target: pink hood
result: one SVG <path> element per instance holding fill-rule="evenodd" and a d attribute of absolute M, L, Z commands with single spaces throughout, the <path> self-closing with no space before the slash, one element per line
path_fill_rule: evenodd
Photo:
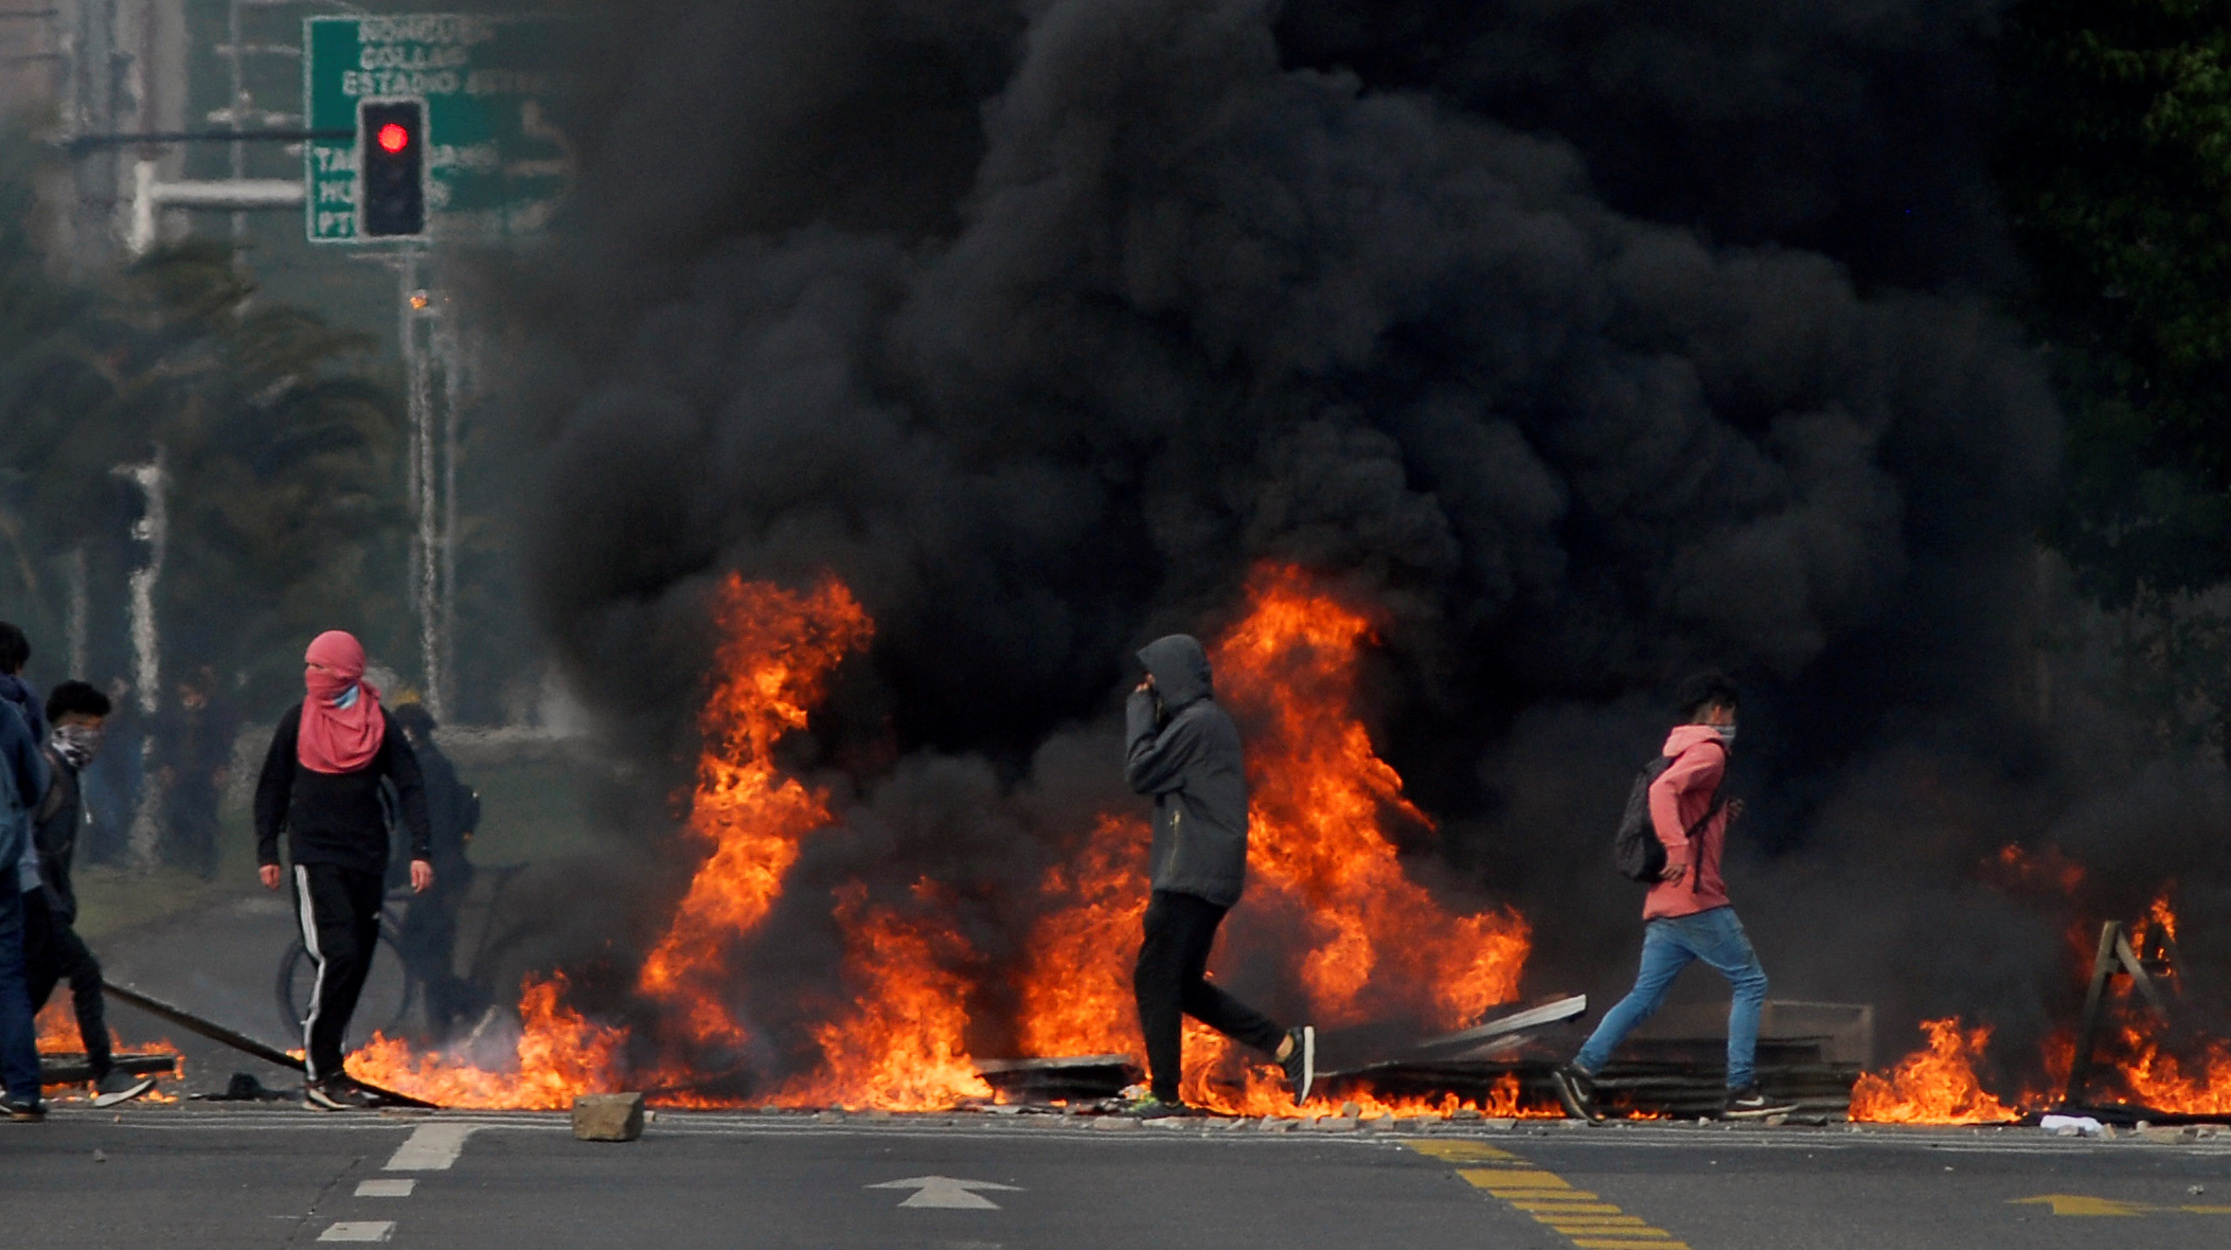
<path fill-rule="evenodd" d="M 1712 726 L 1684 725 L 1673 728 L 1661 752 L 1674 761 L 1650 788 L 1649 797 L 1654 832 L 1666 847 L 1669 866 L 1702 863 L 1702 871 L 1680 881 L 1657 884 L 1646 897 L 1644 913 L 1645 920 L 1683 916 L 1730 905 L 1721 871 L 1728 816 L 1724 803 L 1692 840 L 1687 833 L 1704 817 L 1723 778 L 1729 752 Z"/>

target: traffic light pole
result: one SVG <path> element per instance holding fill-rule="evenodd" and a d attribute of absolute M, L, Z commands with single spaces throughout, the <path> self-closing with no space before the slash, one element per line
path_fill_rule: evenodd
<path fill-rule="evenodd" d="M 399 284 L 399 341 L 405 370 L 409 430 L 409 491 L 416 519 L 410 566 L 410 597 L 417 620 L 425 705 L 437 720 L 446 720 L 449 599 L 455 465 L 441 463 L 454 457 L 454 435 L 443 437 L 437 434 L 429 337 L 439 340 L 437 313 L 421 276 L 426 253 L 410 248 L 396 255 Z"/>

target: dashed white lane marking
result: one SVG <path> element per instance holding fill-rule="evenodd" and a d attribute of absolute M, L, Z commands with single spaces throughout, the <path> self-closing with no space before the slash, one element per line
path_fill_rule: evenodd
<path fill-rule="evenodd" d="M 331 1225 L 320 1234 L 318 1240 L 322 1242 L 386 1242 L 391 1240 L 396 1226 L 394 1221 L 342 1221 Z"/>
<path fill-rule="evenodd" d="M 418 1127 L 384 1166 L 386 1171 L 430 1171 L 447 1170 L 455 1163 L 468 1137 L 481 1126 L 467 1123 L 432 1123 Z"/>
<path fill-rule="evenodd" d="M 416 1179 L 367 1179 L 359 1182 L 354 1192 L 356 1197 L 406 1197 L 411 1195 L 416 1183 Z"/>

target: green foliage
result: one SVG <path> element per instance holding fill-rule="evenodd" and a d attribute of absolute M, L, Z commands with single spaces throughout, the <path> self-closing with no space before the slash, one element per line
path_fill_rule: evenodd
<path fill-rule="evenodd" d="M 169 555 L 157 601 L 169 674 L 216 695 L 264 704 L 297 692 L 300 645 L 321 628 L 353 628 L 377 651 L 400 655 L 407 629 L 398 591 L 404 531 L 398 496 L 403 425 L 396 399 L 364 372 L 369 340 L 336 330 L 302 309 L 258 303 L 253 281 L 226 247 L 193 243 L 150 256 L 98 292 L 73 288 L 53 278 L 23 229 L 31 208 L 28 143 L 0 138 L 0 451 L 0 604 L 36 633 L 48 659 L 57 658 L 62 608 L 55 570 L 61 553 L 84 548 L 93 566 L 97 614 L 112 644 L 98 647 L 97 678 L 121 673 L 121 586 L 146 549 L 128 536 L 141 495 L 113 471 L 162 451 L 171 481 Z"/>
<path fill-rule="evenodd" d="M 2002 175 L 2016 235 L 2031 263 L 2038 289 L 2023 311 L 2051 347 L 2070 414 L 2068 499 L 2052 535 L 2091 592 L 2119 604 L 2141 593 L 2207 585 L 2231 575 L 2231 0 L 2029 0 L 2013 12 Z"/>

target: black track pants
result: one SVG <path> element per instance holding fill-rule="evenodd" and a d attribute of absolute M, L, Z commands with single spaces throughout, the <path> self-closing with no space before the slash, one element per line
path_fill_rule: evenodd
<path fill-rule="evenodd" d="M 1169 1102 L 1178 1099 L 1181 1074 L 1182 1015 L 1189 1015 L 1223 1034 L 1272 1055 L 1284 1039 L 1285 1029 L 1205 980 L 1205 970 L 1218 927 L 1227 910 L 1193 895 L 1155 890 L 1145 917 L 1143 942 L 1134 973 L 1134 988 L 1155 1097 Z"/>
<path fill-rule="evenodd" d="M 93 1078 L 97 1083 L 113 1068 L 111 1040 L 106 1022 L 101 966 L 71 925 L 53 912 L 42 889 L 24 892 L 26 964 L 30 1006 L 34 1013 L 41 1011 L 58 983 L 66 978 L 70 984 L 75 1018 Z"/>
<path fill-rule="evenodd" d="M 328 864 L 296 864 L 293 869 L 298 917 L 313 976 L 308 1012 L 303 1022 L 308 1079 L 316 1081 L 343 1074 L 343 1040 L 367 976 L 377 943 L 384 886 L 382 876 Z"/>

